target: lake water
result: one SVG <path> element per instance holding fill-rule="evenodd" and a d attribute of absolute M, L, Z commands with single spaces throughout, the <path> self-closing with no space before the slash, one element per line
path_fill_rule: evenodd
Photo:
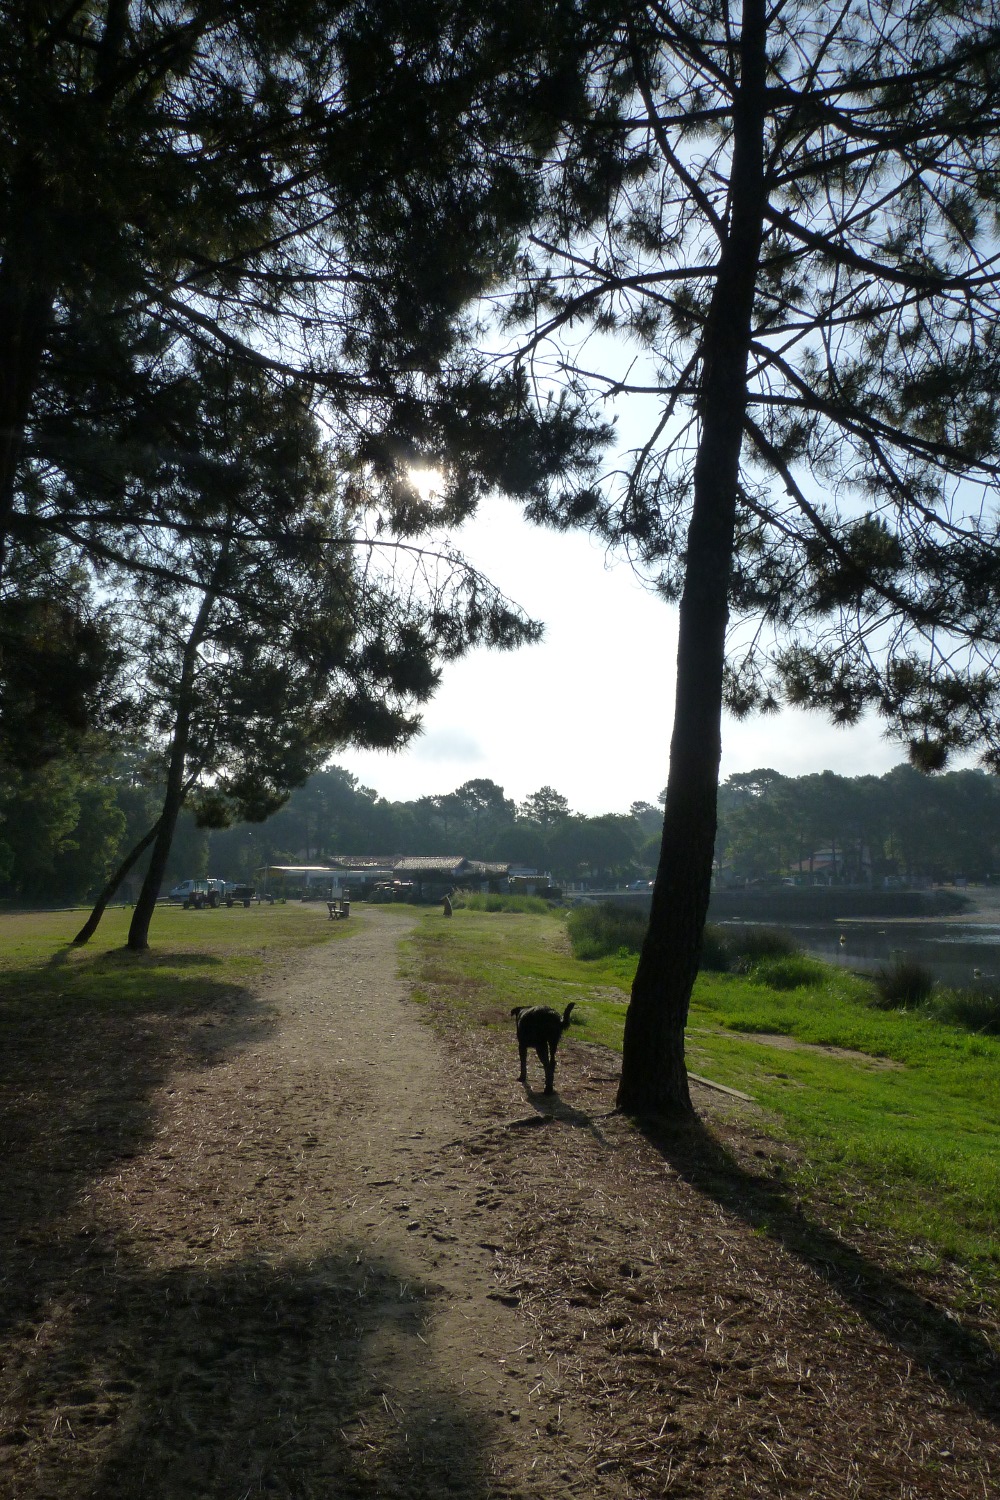
<path fill-rule="evenodd" d="M 731 921 L 718 924 L 723 931 L 736 931 L 763 925 L 772 925 L 788 932 L 798 946 L 808 953 L 844 968 L 870 972 L 900 957 L 914 959 L 928 967 L 939 981 L 953 987 L 972 988 L 989 981 L 1000 982 L 1000 923 L 984 922 L 880 921 L 843 919 L 834 923 L 779 924 L 756 924 Z"/>

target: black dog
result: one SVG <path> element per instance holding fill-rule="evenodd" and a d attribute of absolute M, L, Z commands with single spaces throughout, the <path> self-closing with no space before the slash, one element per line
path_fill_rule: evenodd
<path fill-rule="evenodd" d="M 527 1084 L 527 1054 L 529 1047 L 533 1047 L 542 1063 L 545 1073 L 545 1094 L 553 1093 L 553 1082 L 556 1063 L 556 1051 L 562 1032 L 568 1027 L 575 1002 L 570 1002 L 566 1007 L 561 1020 L 557 1011 L 547 1006 L 513 1007 L 510 1014 L 515 1017 L 520 1059 L 519 1082 Z"/>

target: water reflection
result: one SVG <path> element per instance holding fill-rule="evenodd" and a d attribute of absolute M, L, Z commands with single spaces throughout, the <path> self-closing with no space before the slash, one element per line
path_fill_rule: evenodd
<path fill-rule="evenodd" d="M 777 926 L 791 935 L 797 946 L 814 956 L 848 969 L 871 972 L 899 957 L 917 960 L 930 969 L 938 981 L 953 987 L 968 988 L 1000 980 L 1000 923 L 970 923 L 842 919 L 832 923 L 766 924 L 730 921 L 719 924 L 725 932 L 737 932 L 765 925 Z"/>

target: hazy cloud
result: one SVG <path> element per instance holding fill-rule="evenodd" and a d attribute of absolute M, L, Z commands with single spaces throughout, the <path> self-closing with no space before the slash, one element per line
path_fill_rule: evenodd
<path fill-rule="evenodd" d="M 413 743 L 410 753 L 414 759 L 426 762 L 481 762 L 486 759 L 485 753 L 477 741 L 463 729 L 445 726 L 432 729 L 419 736 Z"/>

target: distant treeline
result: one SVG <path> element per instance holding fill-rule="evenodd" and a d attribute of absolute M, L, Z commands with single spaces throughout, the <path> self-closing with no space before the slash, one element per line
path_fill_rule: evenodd
<path fill-rule="evenodd" d="M 638 878 L 656 854 L 648 845 L 660 826 L 661 812 L 653 805 L 636 802 L 628 814 L 582 815 L 572 812 L 568 800 L 552 787 L 542 787 L 520 804 L 506 797 L 503 788 L 489 779 L 472 779 L 450 793 L 390 803 L 341 768 L 334 767 L 312 777 L 267 823 L 252 829 L 245 825 L 211 835 L 209 859 L 220 871 L 245 870 L 265 862 L 319 862 L 343 855 L 451 855 L 516 863 L 551 872 L 558 880 L 591 878 L 614 882 Z"/>
<path fill-rule="evenodd" d="M 720 788 L 716 858 L 723 877 L 746 881 L 793 877 L 857 882 L 920 878 L 944 881 L 960 877 L 979 882 L 1000 870 L 1000 779 L 979 770 L 965 770 L 930 776 L 903 764 L 881 776 L 841 777 L 829 771 L 789 778 L 767 768 L 731 776 Z"/>
<path fill-rule="evenodd" d="M 472 780 L 448 794 L 390 803 L 341 767 L 332 767 L 314 775 L 265 823 L 199 830 L 191 811 L 182 814 L 172 853 L 168 882 L 206 875 L 248 880 L 263 863 L 320 863 L 341 855 L 451 855 L 516 862 L 551 872 L 559 879 L 588 878 L 614 883 L 639 877 L 653 861 L 660 811 L 650 804 L 636 803 L 627 815 L 579 816 L 557 790 L 544 786 L 518 806 L 490 779 Z M 125 853 L 140 840 L 159 813 L 163 789 L 143 779 L 143 761 L 126 755 L 90 764 L 88 775 L 69 762 L 52 763 L 33 776 L 12 777 L 0 785 L 0 896 L 28 902 L 85 900 L 98 891 Z M 134 885 L 145 867 L 140 861 L 131 877 Z"/>
<path fill-rule="evenodd" d="M 341 767 L 317 773 L 266 823 L 201 830 L 190 813 L 183 814 L 174 847 L 169 880 L 208 874 L 245 880 L 263 863 L 323 862 L 336 856 L 441 854 L 508 861 L 551 872 L 556 881 L 589 880 L 610 885 L 648 877 L 655 868 L 661 812 L 653 803 L 635 802 L 627 814 L 577 815 L 559 791 L 544 786 L 518 805 L 491 779 L 473 779 L 447 794 L 391 803 Z M 791 778 L 766 769 L 732 775 L 720 788 L 717 858 L 722 874 L 739 882 L 800 876 L 855 881 L 888 877 L 979 880 L 1000 870 L 1000 781 L 984 772 L 969 770 L 928 777 L 905 765 L 882 776 L 842 777 L 830 772 Z M 63 761 L 0 782 L 0 896 L 27 902 L 87 900 L 159 813 L 162 789 L 144 779 L 142 758 L 121 754 L 80 765 Z"/>

